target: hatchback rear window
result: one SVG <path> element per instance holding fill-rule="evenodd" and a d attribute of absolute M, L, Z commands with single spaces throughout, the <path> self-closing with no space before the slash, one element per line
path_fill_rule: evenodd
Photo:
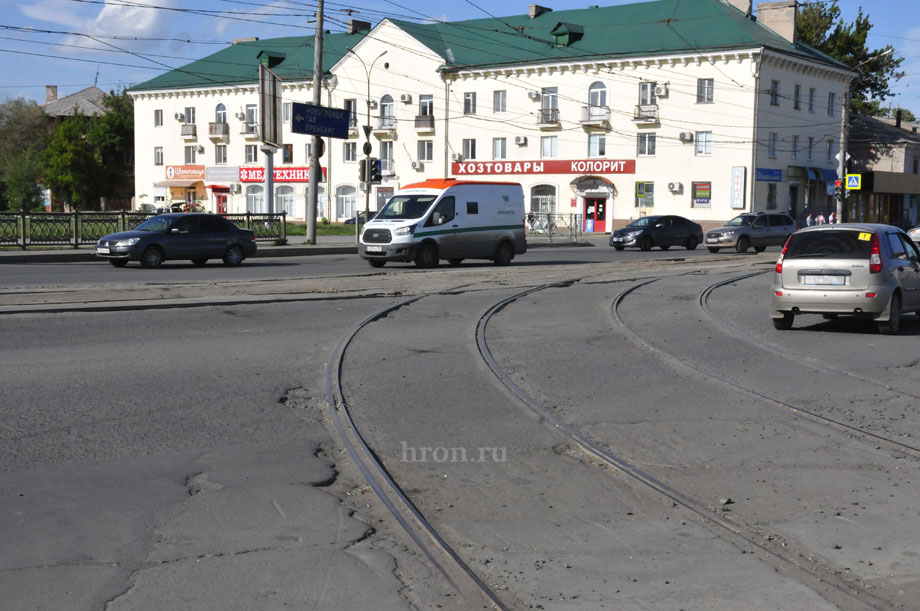
<path fill-rule="evenodd" d="M 793 234 L 787 246 L 785 258 L 788 259 L 792 258 L 813 257 L 847 259 L 868 259 L 871 251 L 871 233 L 848 230 L 828 230 L 826 231 L 807 232 Z"/>

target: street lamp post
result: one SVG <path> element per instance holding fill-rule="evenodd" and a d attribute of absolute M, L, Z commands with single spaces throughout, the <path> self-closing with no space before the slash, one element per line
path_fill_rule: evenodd
<path fill-rule="evenodd" d="M 380 53 L 368 66 L 351 47 L 346 50 L 359 60 L 366 73 L 367 92 L 366 105 L 366 120 L 365 133 L 366 141 L 363 147 L 363 152 L 365 156 L 365 169 L 366 175 L 360 177 L 360 180 L 365 182 L 365 222 L 367 222 L 369 215 L 369 207 L 371 187 L 370 178 L 371 174 L 370 161 L 370 155 L 372 151 L 372 147 L 370 141 L 370 136 L 372 128 L 370 116 L 371 104 L 371 82 L 370 77 L 373 67 L 380 58 L 387 54 L 387 49 Z M 356 245 L 359 239 L 359 217 L 356 209 L 355 213 L 356 239 Z"/>
<path fill-rule="evenodd" d="M 838 154 L 838 165 L 837 174 L 840 185 L 839 193 L 836 194 L 836 214 L 837 222 L 843 222 L 844 206 L 847 191 L 846 186 L 847 136 L 850 87 L 850 76 L 863 65 L 893 52 L 893 48 L 889 48 L 875 56 L 861 62 L 849 70 L 844 78 L 845 86 L 842 105 L 840 135 L 840 150 Z"/>

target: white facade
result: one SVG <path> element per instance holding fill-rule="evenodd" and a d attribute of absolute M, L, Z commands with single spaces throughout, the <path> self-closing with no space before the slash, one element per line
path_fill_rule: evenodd
<path fill-rule="evenodd" d="M 574 62 L 440 73 L 446 60 L 386 19 L 330 69 L 323 96 L 325 105 L 355 109 L 356 122 L 347 140 L 327 139 L 319 216 L 339 222 L 368 206 L 375 211 L 392 191 L 415 181 L 443 176 L 472 177 L 521 182 L 531 211 L 588 217 L 587 229 L 607 231 L 643 214 L 679 214 L 709 226 L 745 211 L 775 208 L 804 216 L 806 204 L 824 207 L 837 163 L 845 71 L 804 59 L 755 48 L 709 53 Z M 265 182 L 241 182 L 240 177 L 266 165 L 257 134 L 247 127 L 259 94 L 253 86 L 135 92 L 136 180 L 138 202 L 153 202 L 154 193 L 169 199 L 198 199 L 211 211 L 218 211 L 218 197 L 227 196 L 227 213 L 265 210 Z M 290 156 L 275 152 L 274 167 L 296 176 L 306 165 L 309 136 L 292 133 L 286 115 L 282 138 Z M 306 181 L 275 183 L 275 210 L 288 209 L 294 218 L 305 218 Z M 383 181 L 368 194 L 358 175 L 370 110 L 372 156 L 383 160 Z M 285 82 L 283 92 L 284 103 L 312 101 L 311 82 Z M 199 166 L 204 176 L 168 180 L 168 166 Z M 162 113 L 162 125 L 155 125 L 156 110 Z"/>

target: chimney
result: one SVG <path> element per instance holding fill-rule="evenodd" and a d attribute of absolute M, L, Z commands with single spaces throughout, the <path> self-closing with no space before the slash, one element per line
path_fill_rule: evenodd
<path fill-rule="evenodd" d="M 795 44 L 795 33 L 797 10 L 797 4 L 796 0 L 783 0 L 776 2 L 766 2 L 758 4 L 757 9 L 757 22 L 773 31 L 790 42 Z"/>
<path fill-rule="evenodd" d="M 752 13 L 752 4 L 753 0 L 721 0 L 725 3 L 735 7 L 745 13 L 745 17 L 750 17 Z"/>
<path fill-rule="evenodd" d="M 58 100 L 58 87 L 55 85 L 46 85 L 46 104 Z"/>
<path fill-rule="evenodd" d="M 896 124 L 896 128 L 901 128 L 902 120 L 902 110 L 898 109 L 895 114 Z"/>
<path fill-rule="evenodd" d="M 529 7 L 529 18 L 533 19 L 545 13 L 551 12 L 553 9 L 540 6 L 532 3 Z"/>
<path fill-rule="evenodd" d="M 357 20 L 352 19 L 348 21 L 347 33 L 352 34 L 369 32 L 371 29 L 371 23 L 369 22 Z"/>

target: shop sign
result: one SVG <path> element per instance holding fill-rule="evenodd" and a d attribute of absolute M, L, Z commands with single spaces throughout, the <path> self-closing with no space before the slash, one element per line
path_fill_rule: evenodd
<path fill-rule="evenodd" d="M 755 180 L 762 182 L 782 182 L 782 169 L 755 168 Z"/>
<path fill-rule="evenodd" d="M 284 168 L 274 168 L 273 173 L 273 182 L 293 182 L 304 183 L 309 182 L 309 167 L 286 167 Z M 239 170 L 239 182 L 265 182 L 265 167 L 241 167 Z M 323 180 L 325 180 L 326 172 L 326 168 L 322 167 Z"/>
<path fill-rule="evenodd" d="M 166 166 L 165 171 L 167 180 L 204 180 L 205 176 L 205 166 L 201 165 L 183 165 L 179 166 Z"/>
<path fill-rule="evenodd" d="M 731 209 L 744 209 L 745 205 L 746 173 L 746 167 L 742 166 L 733 166 L 731 172 Z"/>
<path fill-rule="evenodd" d="M 693 197 L 695 205 L 707 205 L 711 203 L 711 182 L 698 182 L 693 184 L 694 193 Z"/>
<path fill-rule="evenodd" d="M 453 162 L 451 168 L 451 174 L 455 176 L 509 174 L 635 174 L 635 160 L 622 160 L 590 159 L 588 160 L 550 160 L 528 161 L 487 161 L 479 162 L 475 161 Z"/>

